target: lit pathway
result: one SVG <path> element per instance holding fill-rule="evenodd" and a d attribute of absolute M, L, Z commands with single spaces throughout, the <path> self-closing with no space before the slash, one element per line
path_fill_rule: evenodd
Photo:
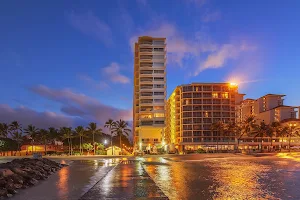
<path fill-rule="evenodd" d="M 112 170 L 92 188 L 79 200 L 114 199 L 168 199 L 146 172 L 141 165 L 139 161 L 130 161 L 124 161 L 118 165 Z"/>

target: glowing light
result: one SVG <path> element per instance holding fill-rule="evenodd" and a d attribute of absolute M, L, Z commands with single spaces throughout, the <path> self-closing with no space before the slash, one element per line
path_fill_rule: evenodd
<path fill-rule="evenodd" d="M 104 140 L 104 144 L 107 144 L 107 140 Z"/>
<path fill-rule="evenodd" d="M 230 82 L 230 86 L 233 87 L 237 86 L 239 85 L 235 82 Z"/>
<path fill-rule="evenodd" d="M 163 147 L 165 144 L 164 140 L 162 143 Z"/>

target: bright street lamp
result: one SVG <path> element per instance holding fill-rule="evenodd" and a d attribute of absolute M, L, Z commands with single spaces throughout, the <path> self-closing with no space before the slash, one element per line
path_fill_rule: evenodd
<path fill-rule="evenodd" d="M 104 140 L 104 144 L 106 145 L 107 144 L 107 140 Z"/>

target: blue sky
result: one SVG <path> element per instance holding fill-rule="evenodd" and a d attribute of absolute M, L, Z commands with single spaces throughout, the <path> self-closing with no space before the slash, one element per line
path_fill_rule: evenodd
<path fill-rule="evenodd" d="M 286 104 L 300 106 L 299 80 L 300 68 L 300 47 L 299 36 L 300 2 L 295 0 L 284 1 L 258 0 L 247 1 L 231 0 L 224 1 L 204 0 L 133 0 L 89 1 L 11 1 L 2 2 L 0 9 L 0 63 L 1 75 L 0 84 L 2 92 L 0 96 L 0 120 L 6 122 L 16 119 L 25 125 L 31 123 L 41 127 L 85 124 L 90 121 L 95 121 L 101 124 L 109 117 L 116 119 L 123 118 L 127 120 L 131 119 L 132 98 L 133 62 L 132 45 L 139 35 L 167 37 L 168 58 L 167 73 L 168 96 L 177 85 L 193 82 L 211 82 L 236 81 L 240 83 L 240 92 L 246 94 L 250 98 L 257 98 L 267 93 L 286 93 Z"/>

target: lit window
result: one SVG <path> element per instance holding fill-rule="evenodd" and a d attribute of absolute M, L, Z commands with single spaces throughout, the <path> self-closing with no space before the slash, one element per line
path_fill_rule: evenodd
<path fill-rule="evenodd" d="M 229 93 L 228 92 L 224 92 L 223 94 L 222 92 L 222 98 L 229 98 Z"/>
<path fill-rule="evenodd" d="M 154 113 L 154 117 L 164 117 L 164 113 Z"/>
<path fill-rule="evenodd" d="M 189 100 L 186 100 L 186 105 L 189 105 Z"/>
<path fill-rule="evenodd" d="M 214 98 L 218 98 L 218 93 L 212 93 L 212 97 Z"/>
<path fill-rule="evenodd" d="M 151 119 L 152 117 L 152 115 L 150 114 L 143 114 L 139 117 L 143 118 L 147 118 Z"/>
<path fill-rule="evenodd" d="M 208 111 L 205 111 L 205 112 L 204 116 L 207 117 L 208 117 Z"/>

